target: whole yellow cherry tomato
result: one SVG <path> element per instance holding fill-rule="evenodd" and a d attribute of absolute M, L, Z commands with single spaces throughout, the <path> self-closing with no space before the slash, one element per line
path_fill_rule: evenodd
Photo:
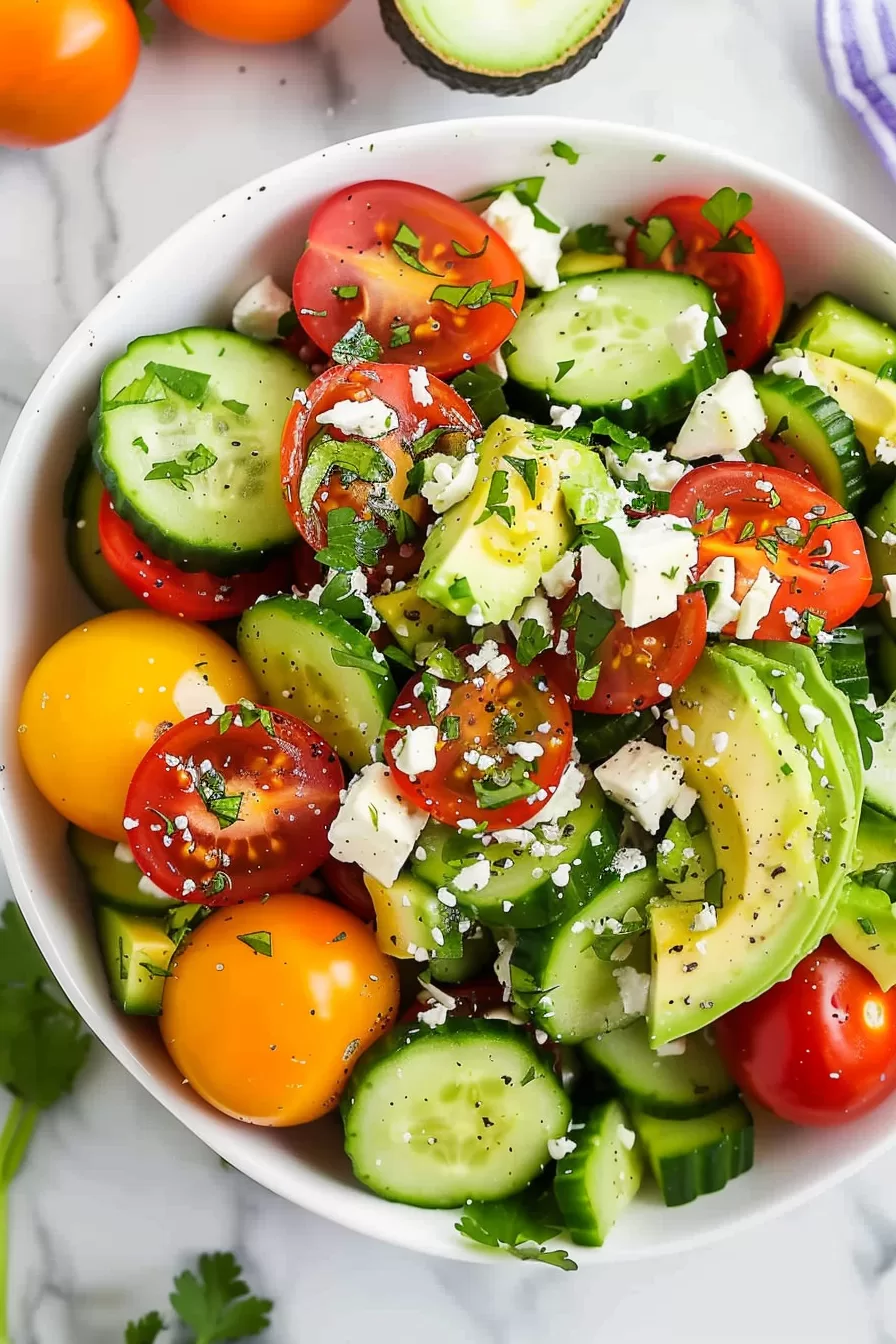
<path fill-rule="evenodd" d="M 290 893 L 220 909 L 206 919 L 178 951 L 165 984 L 161 1029 L 163 1040 L 179 1071 L 202 1097 L 227 1114 L 259 1125 L 290 1126 L 315 1120 L 334 1107 L 359 1056 L 393 1023 L 399 1003 L 399 982 L 393 961 L 378 950 L 372 929 L 342 908 L 311 896 Z"/>
<path fill-rule="evenodd" d="M 147 610 L 113 612 L 82 624 L 64 636 L 45 653 L 27 681 L 19 712 L 19 741 L 24 761 L 37 787 L 61 814 L 81 828 L 116 841 L 127 838 L 123 822 L 125 799 L 133 772 L 161 728 L 208 708 L 217 712 L 242 697 L 255 698 L 254 682 L 238 654 L 209 629 Z"/>

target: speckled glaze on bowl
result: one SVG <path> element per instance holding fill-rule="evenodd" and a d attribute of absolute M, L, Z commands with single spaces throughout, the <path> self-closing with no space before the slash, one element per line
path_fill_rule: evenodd
<path fill-rule="evenodd" d="M 270 270 L 287 288 L 312 209 L 333 189 L 376 176 L 420 182 L 461 198 L 490 183 L 544 172 L 546 207 L 575 223 L 606 220 L 616 224 L 674 192 L 710 193 L 728 183 L 755 196 L 754 221 L 779 253 L 793 299 L 831 288 L 896 321 L 896 244 L 829 199 L 753 162 L 662 132 L 563 117 L 474 118 L 401 129 L 345 143 L 304 158 L 241 188 L 195 217 L 159 247 L 110 293 L 68 340 L 34 390 L 15 428 L 0 467 L 0 654 L 0 850 L 26 918 L 64 989 L 95 1033 L 151 1094 L 225 1159 L 274 1192 L 350 1228 L 406 1247 L 457 1259 L 476 1259 L 480 1253 L 454 1232 L 455 1216 L 383 1202 L 353 1182 L 335 1119 L 287 1132 L 244 1126 L 210 1109 L 183 1084 L 162 1048 L 154 1024 L 126 1019 L 110 1003 L 84 894 L 65 845 L 65 825 L 31 785 L 18 754 L 16 708 L 26 677 L 42 652 L 79 619 L 94 614 L 66 562 L 60 498 L 73 453 L 84 438 L 100 371 L 134 336 L 202 322 L 226 324 L 234 300 L 257 278 Z M 896 1095 L 874 1113 L 840 1130 L 802 1131 L 758 1116 L 756 1169 L 718 1194 L 669 1212 L 648 1187 L 600 1251 L 575 1251 L 582 1265 L 636 1259 L 693 1248 L 794 1205 L 859 1168 L 896 1140 Z M 575 168 L 551 156 L 547 148 L 561 138 L 582 155 Z"/>

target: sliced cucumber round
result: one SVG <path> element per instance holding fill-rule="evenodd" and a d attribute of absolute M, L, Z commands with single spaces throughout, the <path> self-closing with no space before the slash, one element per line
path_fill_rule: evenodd
<path fill-rule="evenodd" d="M 341 1107 L 345 1130 L 345 1148 L 357 1179 L 384 1198 L 427 1208 L 456 1208 L 468 1200 L 497 1200 L 520 1192 L 543 1170 L 549 1160 L 548 1141 L 566 1135 L 572 1106 L 553 1070 L 551 1056 L 535 1048 L 524 1029 L 502 1020 L 449 1019 L 440 1027 L 398 1028 L 364 1055 L 352 1074 Z"/>
<path fill-rule="evenodd" d="M 641 1019 L 624 1028 L 582 1042 L 584 1056 L 611 1077 L 631 1101 L 649 1114 L 683 1118 L 702 1115 L 733 1100 L 737 1090 L 715 1049 L 701 1032 L 682 1039 L 683 1052 L 679 1054 L 660 1054 L 650 1047 L 646 1022 Z"/>
<path fill-rule="evenodd" d="M 768 430 L 774 439 L 791 447 L 813 468 L 824 490 L 849 509 L 861 500 L 867 484 L 868 467 L 865 453 L 855 434 L 853 422 L 842 410 L 837 402 L 820 388 L 806 384 L 802 380 L 775 374 L 764 374 L 754 378 L 755 386 L 768 420 Z"/>
<path fill-rule="evenodd" d="M 515 349 L 507 361 L 510 395 L 514 392 L 545 420 L 550 404 L 581 405 L 588 413 L 605 414 L 627 429 L 650 431 L 683 418 L 698 394 L 727 373 L 726 359 L 712 320 L 716 310 L 712 291 L 700 280 L 690 276 L 650 270 L 627 269 L 604 271 L 572 280 L 559 289 L 527 299 L 511 339 Z M 666 331 L 667 325 L 695 304 L 706 311 L 705 348 L 683 363 Z"/>
<path fill-rule="evenodd" d="M 636 1109 L 632 1111 L 632 1121 L 666 1205 L 672 1207 L 687 1204 L 702 1195 L 718 1192 L 730 1181 L 750 1170 L 754 1156 L 754 1132 L 752 1116 L 744 1104 L 738 1099 L 725 1107 L 693 1119 L 671 1119 L 654 1117 Z"/>
<path fill-rule="evenodd" d="M 67 523 L 66 544 L 69 563 L 90 599 L 103 611 L 139 608 L 144 604 L 114 573 L 103 556 L 99 539 L 99 509 L 104 487 L 102 480 L 92 464 L 89 444 L 78 452 L 66 484 L 64 496 L 64 511 Z"/>
<path fill-rule="evenodd" d="M 262 567 L 276 550 L 295 541 L 295 531 L 280 494 L 280 439 L 296 388 L 308 385 L 310 372 L 282 348 L 269 346 L 233 332 L 195 327 L 131 342 L 125 354 L 105 367 L 99 403 L 92 425 L 94 460 L 116 508 L 154 552 L 187 570 L 205 570 L 224 575 Z"/>
<path fill-rule="evenodd" d="M 624 14 L 628 0 L 557 0 L 550 6 L 523 0 L 379 0 L 385 31 L 396 41 L 410 62 L 451 87 L 470 92 L 487 92 L 500 95 L 528 94 L 540 86 L 571 77 L 596 56 Z"/>
<path fill-rule="evenodd" d="M 559 1161 L 554 1182 L 554 1192 L 571 1239 L 579 1245 L 602 1246 L 620 1214 L 638 1192 L 644 1171 L 643 1155 L 623 1105 L 615 1098 L 600 1104 L 582 1123 L 573 1126 L 571 1134 L 576 1144 L 575 1150 Z"/>

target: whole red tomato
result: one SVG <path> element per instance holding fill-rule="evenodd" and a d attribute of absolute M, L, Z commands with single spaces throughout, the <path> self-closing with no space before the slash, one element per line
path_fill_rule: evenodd
<path fill-rule="evenodd" d="M 781 1118 L 803 1125 L 830 1126 L 854 1119 L 879 1105 L 896 1087 L 896 988 L 884 993 L 868 971 L 848 957 L 831 938 L 826 938 L 818 949 L 800 963 L 789 980 L 779 983 L 765 994 L 728 1014 L 715 1025 L 718 1045 L 727 1066 L 741 1088 Z"/>
<path fill-rule="evenodd" d="M 263 44 L 287 42 L 310 34 L 334 18 L 349 0 L 164 0 L 169 9 L 190 26 L 212 37 L 231 41 Z"/>
<path fill-rule="evenodd" d="M 80 136 L 102 121 L 123 97 L 132 80 L 139 58 L 140 36 L 135 16 L 127 0 L 3 0 L 0 16 L 0 145 L 16 148 L 32 148 L 56 144 Z"/>

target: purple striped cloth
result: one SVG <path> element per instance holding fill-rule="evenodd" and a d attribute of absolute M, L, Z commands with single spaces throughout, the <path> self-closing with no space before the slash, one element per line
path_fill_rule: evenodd
<path fill-rule="evenodd" d="M 848 107 L 892 174 L 896 178 L 896 0 L 817 0 L 817 17 L 820 46 L 830 82 L 837 95 Z"/>

